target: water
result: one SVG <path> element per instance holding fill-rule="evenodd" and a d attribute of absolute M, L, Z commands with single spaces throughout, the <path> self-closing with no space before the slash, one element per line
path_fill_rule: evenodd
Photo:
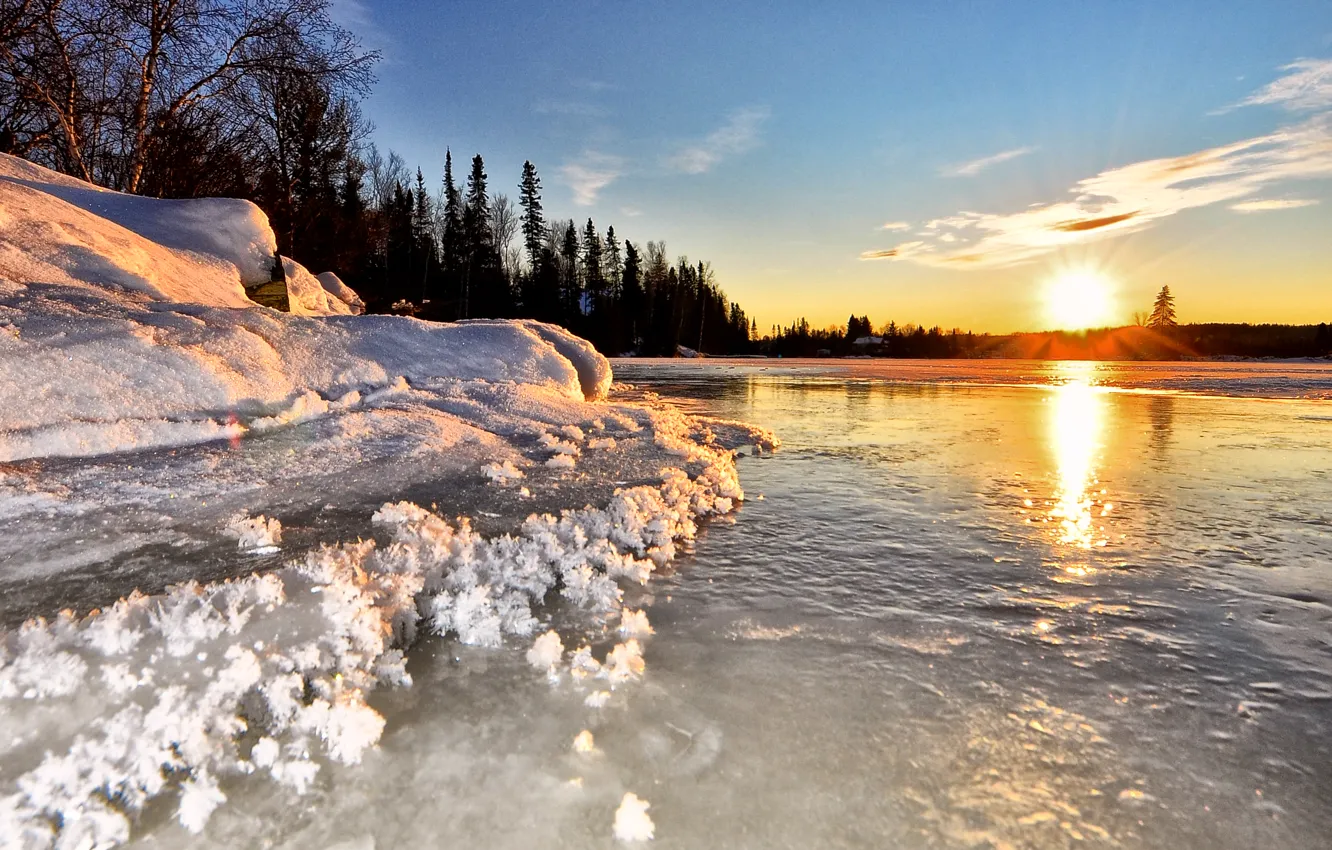
<path fill-rule="evenodd" d="M 233 783 L 201 842 L 171 823 L 172 804 L 149 808 L 138 836 L 142 846 L 393 847 L 397 846 L 610 847 L 613 811 L 626 790 L 648 799 L 660 847 L 1026 847 L 1320 848 L 1332 841 L 1332 408 L 1332 371 L 1325 366 L 1104 367 L 1093 364 L 616 363 L 617 378 L 701 413 L 756 422 L 778 430 L 786 445 L 777 455 L 744 458 L 740 473 L 750 499 L 733 518 L 712 524 L 676 570 L 626 599 L 646 609 L 658 634 L 647 643 L 647 679 L 593 712 L 570 687 L 547 685 L 514 651 L 471 650 L 429 640 L 411 654 L 412 688 L 374 694 L 389 726 L 381 745 L 360 767 L 329 769 L 314 792 L 298 799 L 260 781 Z M 575 754 L 570 743 L 583 728 L 595 733 L 596 753 Z M 615 637 L 592 633 L 599 648 Z"/>
<path fill-rule="evenodd" d="M 1326 395 L 1332 370 L 1207 366 L 1211 380 L 1161 366 L 1107 368 L 1089 364 L 945 366 L 946 380 L 918 381 L 940 367 L 875 363 L 844 367 L 741 365 L 617 367 L 617 376 L 714 413 L 772 426 L 787 443 L 776 457 L 745 461 L 741 475 L 751 498 L 730 528 L 712 530 L 691 567 L 651 611 L 663 634 L 651 659 L 653 679 L 723 729 L 726 741 L 713 770 L 694 787 L 669 790 L 693 837 L 730 834 L 732 846 L 1062 847 L 1083 844 L 1186 848 L 1327 846 L 1332 840 L 1332 519 L 1332 412 L 1323 401 L 1223 397 L 1225 393 Z M 1111 391 L 1105 386 L 1184 386 L 1209 396 Z"/>

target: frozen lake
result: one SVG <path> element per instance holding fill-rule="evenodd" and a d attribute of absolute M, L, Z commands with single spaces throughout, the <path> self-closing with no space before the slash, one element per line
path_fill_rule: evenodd
<path fill-rule="evenodd" d="M 304 796 L 259 777 L 224 780 L 227 800 L 197 837 L 174 822 L 175 800 L 151 801 L 134 829 L 134 846 L 337 848 L 352 850 L 405 846 L 614 847 L 610 822 L 625 791 L 649 801 L 658 847 L 1148 848 L 1320 848 L 1332 841 L 1332 433 L 1332 369 L 1324 365 L 1150 365 L 737 361 L 616 361 L 622 401 L 653 393 L 689 412 L 753 422 L 777 431 L 784 448 L 739 463 L 747 500 L 739 512 L 706 525 L 692 552 L 646 586 L 626 591 L 625 605 L 645 610 L 657 634 L 645 640 L 646 676 L 595 710 L 567 680 L 553 685 L 525 661 L 523 640 L 495 651 L 427 637 L 408 653 L 412 687 L 374 690 L 369 701 L 388 721 L 381 742 L 356 766 L 327 765 Z M 615 642 L 614 627 L 554 612 L 552 626 L 588 640 L 599 655 Z M 581 730 L 595 738 L 590 753 L 572 747 Z"/>

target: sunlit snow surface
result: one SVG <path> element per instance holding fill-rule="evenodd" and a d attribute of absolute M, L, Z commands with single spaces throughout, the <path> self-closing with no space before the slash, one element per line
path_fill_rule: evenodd
<path fill-rule="evenodd" d="M 41 779 L 46 800 L 59 795 L 63 755 L 106 754 L 110 728 L 132 741 L 159 740 L 189 768 L 162 774 L 159 761 L 112 760 L 164 781 L 140 810 L 106 790 L 133 847 L 619 847 L 649 834 L 658 847 L 1323 847 L 1332 833 L 1332 519 L 1332 387 L 1328 366 L 941 364 L 616 363 L 611 403 L 493 397 L 496 389 L 465 381 L 410 388 L 370 410 L 342 410 L 229 442 L 100 458 L 24 462 L 3 468 L 13 539 L 5 543 L 4 616 L 104 605 L 132 588 L 266 572 L 268 578 L 175 592 L 175 603 L 132 601 L 123 616 L 151 618 L 138 645 L 118 646 L 130 630 L 60 624 L 7 636 L 0 798 Z M 772 427 L 785 447 L 738 463 L 748 501 L 729 515 L 726 446 L 762 436 L 678 416 L 671 409 Z M 161 728 L 193 717 L 226 718 L 207 700 L 247 699 L 252 682 L 264 683 L 252 730 Z M 15 647 L 65 677 L 16 675 Z M 683 560 L 639 558 L 677 532 Z M 525 516 L 593 504 L 558 528 Z M 101 720 L 135 702 L 159 724 Z M 658 503 L 615 506 L 617 485 Z M 622 594 L 599 595 L 597 577 L 614 574 Z M 595 543 L 619 526 L 631 531 L 608 549 Z M 77 638 L 78 663 L 51 659 Z M 518 542 L 504 552 L 487 542 L 508 531 Z M 657 530 L 632 526 L 647 515 L 667 518 Z M 696 479 L 666 478 L 662 467 L 688 469 Z M 690 543 L 698 514 L 717 516 Z M 480 537 L 450 518 L 468 515 Z"/>

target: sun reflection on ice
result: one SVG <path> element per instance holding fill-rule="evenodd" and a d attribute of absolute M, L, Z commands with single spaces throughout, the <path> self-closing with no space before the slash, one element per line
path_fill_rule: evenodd
<path fill-rule="evenodd" d="M 1095 365 L 1088 363 L 1061 364 L 1060 371 L 1068 381 L 1055 388 L 1050 423 L 1050 446 L 1055 458 L 1057 478 L 1055 494 L 1049 514 L 1056 524 L 1058 542 L 1083 549 L 1105 544 L 1104 538 L 1098 540 L 1094 516 L 1106 516 L 1112 507 L 1103 501 L 1098 511 L 1097 496 L 1105 496 L 1105 489 L 1099 489 L 1096 466 L 1103 443 L 1105 392 L 1090 381 Z M 1085 574 L 1089 568 L 1079 567 L 1080 573 Z"/>

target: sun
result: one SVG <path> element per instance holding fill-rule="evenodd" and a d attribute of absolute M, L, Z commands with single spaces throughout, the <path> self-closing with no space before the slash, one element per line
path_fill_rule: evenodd
<path fill-rule="evenodd" d="M 1045 289 L 1045 305 L 1047 317 L 1055 329 L 1068 330 L 1078 330 L 1112 325 L 1115 308 L 1112 282 L 1100 273 L 1086 269 L 1065 271 L 1053 278 Z"/>

